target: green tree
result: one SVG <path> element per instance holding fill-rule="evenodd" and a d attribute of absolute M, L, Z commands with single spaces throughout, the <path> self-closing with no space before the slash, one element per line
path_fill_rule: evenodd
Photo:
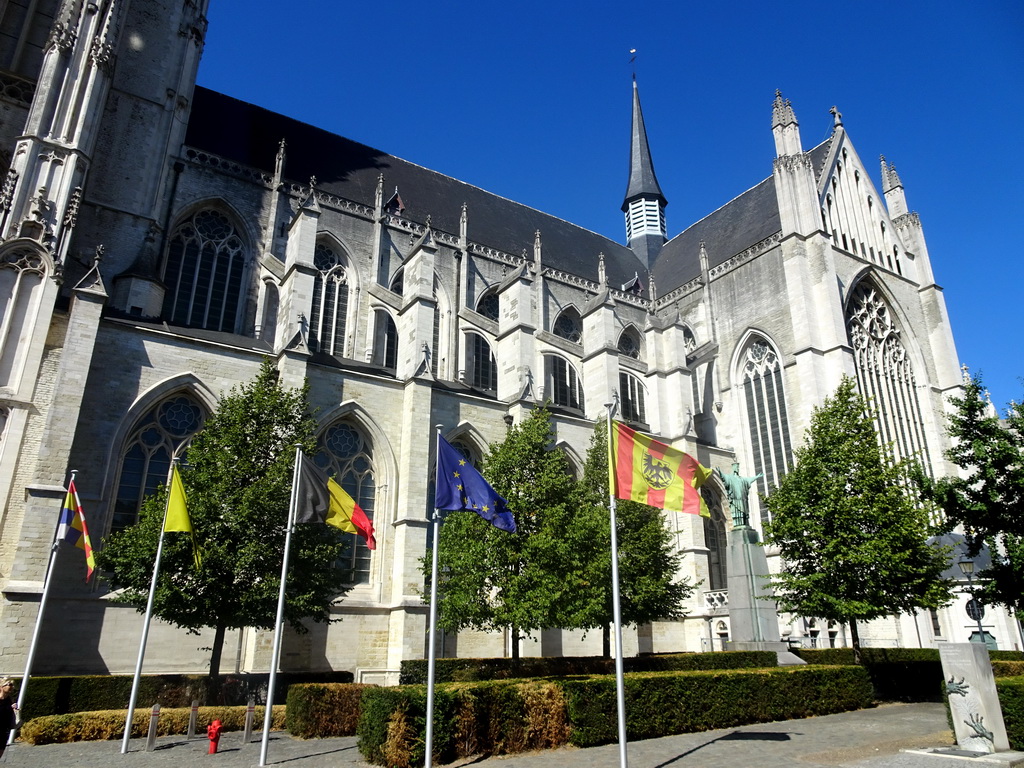
<path fill-rule="evenodd" d="M 687 581 L 676 577 L 683 557 L 676 549 L 662 510 L 628 500 L 616 500 L 617 539 L 619 551 L 620 609 L 623 624 L 636 626 L 656 621 L 678 620 L 685 616 L 684 602 L 695 588 Z M 602 631 L 602 652 L 610 657 L 610 631 L 613 621 L 611 573 L 608 450 L 607 422 L 601 421 L 595 426 L 580 485 L 580 496 L 584 503 L 580 514 L 585 515 L 590 527 L 585 558 L 589 564 L 585 600 L 574 626 L 583 628 L 600 627 Z"/>
<path fill-rule="evenodd" d="M 982 377 L 976 374 L 965 381 L 963 396 L 951 398 L 953 410 L 949 415 L 949 432 L 953 445 L 946 453 L 947 459 L 962 470 L 959 476 L 941 478 L 930 487 L 930 494 L 944 513 L 947 531 L 962 526 L 970 556 L 975 556 L 987 545 L 993 564 L 979 575 L 984 585 L 985 602 L 1003 604 L 1019 614 L 1024 608 L 1024 405 L 1011 402 L 1004 420 L 1000 420 L 985 397 Z"/>
<path fill-rule="evenodd" d="M 187 464 L 181 472 L 195 536 L 202 553 L 202 568 L 194 567 L 191 540 L 184 534 L 167 533 L 154 600 L 154 615 L 194 633 L 207 626 L 215 630 L 209 671 L 216 687 L 226 630 L 247 627 L 273 629 L 276 615 L 282 558 L 296 444 L 310 455 L 315 451 L 315 424 L 307 408 L 306 389 L 286 389 L 279 386 L 277 371 L 268 360 L 254 380 L 230 391 L 187 448 Z M 341 556 L 345 543 L 337 530 L 320 525 L 298 525 L 293 535 L 284 615 L 291 626 L 302 632 L 302 619 L 327 620 L 330 603 L 346 590 L 340 569 L 326 566 Z M 107 537 L 97 562 L 114 586 L 125 589 L 119 599 L 144 611 L 165 507 L 166 488 L 145 499 L 138 524 Z"/>
<path fill-rule="evenodd" d="M 765 531 L 766 543 L 779 547 L 783 571 L 771 580 L 779 607 L 796 615 L 849 623 L 855 657 L 860 662 L 859 621 L 948 604 L 950 584 L 940 576 L 948 566 L 947 552 L 926 542 L 930 530 L 925 509 L 909 492 L 909 466 L 892 463 L 883 455 L 865 401 L 856 393 L 853 380 L 845 376 L 836 393 L 815 410 L 802 447 L 796 451 L 796 465 L 765 499 L 772 518 Z"/>
<path fill-rule="evenodd" d="M 438 551 L 444 582 L 440 589 L 438 624 L 445 629 L 511 630 L 513 659 L 518 657 L 519 638 L 539 629 L 562 626 L 567 613 L 566 604 L 576 597 L 585 567 L 578 553 L 572 553 L 572 541 L 565 540 L 566 522 L 578 505 L 574 497 L 574 487 L 563 452 L 554 448 L 548 408 L 534 409 L 526 419 L 510 428 L 503 442 L 493 445 L 484 460 L 483 475 L 506 500 L 517 525 L 516 534 L 500 530 L 470 511 L 449 513 L 440 528 Z M 424 562 L 424 572 L 429 573 L 429 555 Z"/>

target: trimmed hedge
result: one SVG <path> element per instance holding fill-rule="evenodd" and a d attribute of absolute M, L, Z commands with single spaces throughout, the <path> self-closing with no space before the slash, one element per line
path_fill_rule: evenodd
<path fill-rule="evenodd" d="M 508 754 L 530 750 L 552 748 L 568 742 L 565 699 L 557 681 L 488 681 L 474 683 L 446 684 L 435 688 L 434 729 L 434 762 L 443 763 L 477 754 Z M 426 686 L 417 685 L 370 689 L 363 693 L 362 712 L 357 732 L 360 752 L 368 762 L 398 768 L 422 765 L 425 757 Z"/>
<path fill-rule="evenodd" d="M 301 738 L 319 738 L 355 735 L 360 716 L 360 700 L 365 689 L 377 686 L 365 684 L 336 684 L 293 684 L 288 691 L 286 728 L 292 735 Z"/>
<path fill-rule="evenodd" d="M 796 666 L 776 669 L 713 671 L 680 674 L 656 673 L 626 677 L 627 736 L 631 739 L 642 739 L 756 723 L 807 717 L 870 707 L 873 703 L 872 687 L 866 670 L 858 666 Z M 616 696 L 614 677 L 564 682 L 571 731 L 570 742 L 582 748 L 617 740 Z"/>
<path fill-rule="evenodd" d="M 995 681 L 1010 747 L 1015 750 L 1024 750 L 1024 676 L 1008 678 L 1000 678 Z"/>
<path fill-rule="evenodd" d="M 435 682 L 470 682 L 492 680 L 558 677 L 577 675 L 592 675 L 615 674 L 615 659 L 600 657 L 566 657 L 536 658 L 445 658 L 435 660 Z M 777 666 L 777 654 L 766 651 L 729 651 L 725 652 L 689 653 L 646 655 L 623 659 L 625 672 L 679 671 L 773 667 Z M 427 683 L 427 659 L 402 661 L 399 683 L 403 685 Z"/>
<path fill-rule="evenodd" d="M 1008 661 L 993 659 L 991 662 L 994 676 L 998 678 L 1024 676 L 1024 661 Z"/>
<path fill-rule="evenodd" d="M 844 711 L 873 705 L 869 676 L 863 667 L 803 666 L 773 669 L 635 673 L 626 676 L 627 731 L 630 738 L 638 739 Z M 477 754 L 501 754 L 554 747 L 567 743 L 588 747 L 617 740 L 615 679 L 612 675 L 582 679 L 524 680 L 442 684 L 435 688 L 434 761 L 443 763 Z M 358 730 L 360 752 L 368 762 L 393 768 L 410 768 L 424 763 L 426 686 L 409 685 L 390 688 L 368 688 L 363 692 Z"/>
<path fill-rule="evenodd" d="M 942 682 L 942 668 L 938 649 L 886 648 L 861 648 L 862 662 L 870 675 L 878 701 L 929 702 L 944 702 L 945 698 Z M 797 649 L 793 651 L 810 664 L 853 664 L 853 650 L 848 648 L 823 649 Z M 1014 651 L 989 651 L 994 674 L 998 677 L 1004 677 L 1024 674 L 1024 652 Z"/>
<path fill-rule="evenodd" d="M 77 741 L 118 739 L 123 737 L 126 713 L 126 709 L 117 709 L 43 716 L 27 722 L 22 726 L 20 734 L 22 741 L 36 745 Z M 197 720 L 197 733 L 204 733 L 207 726 L 215 719 L 220 719 L 226 731 L 243 731 L 247 706 L 237 707 L 200 707 Z M 186 734 L 190 715 L 190 707 L 161 709 L 157 731 L 158 735 Z M 134 714 L 132 724 L 132 737 L 144 738 L 148 733 L 150 714 L 149 709 L 137 709 Z M 285 706 L 273 706 L 272 729 L 283 729 L 285 722 Z M 255 727 L 261 728 L 265 714 L 265 707 L 257 706 L 255 712 Z"/>
<path fill-rule="evenodd" d="M 24 720 L 46 715 L 127 708 L 133 679 L 131 675 L 95 675 L 97 676 L 32 677 L 22 715 Z M 189 707 L 193 699 L 209 704 L 209 677 L 204 675 L 148 675 L 141 678 L 137 702 L 148 707 L 158 702 L 163 707 Z M 230 706 L 245 705 L 250 697 L 264 704 L 270 675 L 266 674 L 222 675 L 220 682 L 219 704 Z M 290 684 L 316 682 L 351 683 L 354 676 L 350 671 L 320 673 L 279 673 L 275 693 L 275 704 L 284 704 Z"/>

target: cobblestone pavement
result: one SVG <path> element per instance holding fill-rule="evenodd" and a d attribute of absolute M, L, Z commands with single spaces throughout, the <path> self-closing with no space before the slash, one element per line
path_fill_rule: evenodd
<path fill-rule="evenodd" d="M 868 710 L 807 719 L 754 725 L 633 742 L 628 745 L 629 768 L 819 768 L 839 766 L 854 768 L 978 768 L 984 765 L 980 760 L 902 753 L 900 749 L 948 747 L 951 741 L 942 704 L 891 704 Z M 0 765 L 30 768 L 84 768 L 182 766 L 236 768 L 258 765 L 260 742 L 242 745 L 240 732 L 224 734 L 218 755 L 207 755 L 207 740 L 186 741 L 181 737 L 160 738 L 155 752 L 144 752 L 144 739 L 133 740 L 129 754 L 120 755 L 120 741 L 31 746 L 19 743 L 9 748 Z M 269 743 L 268 764 L 291 768 L 366 767 L 358 753 L 355 737 L 304 741 L 276 732 Z M 461 766 L 485 764 L 488 768 L 565 768 L 572 765 L 588 768 L 618 768 L 618 744 L 586 749 L 569 748 L 463 761 Z"/>

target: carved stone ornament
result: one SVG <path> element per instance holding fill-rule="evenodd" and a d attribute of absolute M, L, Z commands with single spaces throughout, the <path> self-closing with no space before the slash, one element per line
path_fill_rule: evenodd
<path fill-rule="evenodd" d="M 90 57 L 95 67 L 108 75 L 112 74 L 113 66 L 113 57 L 114 51 L 113 46 L 101 38 L 97 37 L 93 41 L 90 52 Z"/>
<path fill-rule="evenodd" d="M 76 30 L 63 22 L 57 21 L 52 28 L 44 50 L 48 50 L 54 47 L 58 48 L 61 52 L 69 52 L 74 47 L 77 37 Z"/>
<path fill-rule="evenodd" d="M 12 201 L 13 193 L 19 177 L 18 171 L 13 168 L 9 168 L 0 191 L 0 210 L 9 210 Z"/>

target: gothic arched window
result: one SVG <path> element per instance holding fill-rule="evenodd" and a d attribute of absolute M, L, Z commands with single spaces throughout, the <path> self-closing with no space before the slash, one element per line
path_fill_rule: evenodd
<path fill-rule="evenodd" d="M 238 331 L 240 310 L 244 304 L 243 280 L 246 266 L 245 248 L 241 237 L 228 217 L 216 210 L 206 209 L 199 211 L 177 226 L 170 238 L 164 280 L 166 287 L 163 312 L 165 320 L 172 324 L 232 333 Z"/>
<path fill-rule="evenodd" d="M 43 283 L 49 268 L 44 257 L 33 249 L 19 248 L 0 255 L 0 386 L 17 387 L 24 369 L 25 355 L 24 337 L 30 333 L 43 292 Z"/>
<path fill-rule="evenodd" d="M 579 344 L 582 340 L 582 320 L 577 310 L 572 307 L 568 307 L 558 315 L 552 328 L 553 334 L 571 342 Z"/>
<path fill-rule="evenodd" d="M 496 322 L 499 320 L 500 306 L 500 300 L 497 291 L 488 291 L 479 301 L 477 305 L 477 312 L 486 318 Z"/>
<path fill-rule="evenodd" d="M 191 439 L 201 426 L 205 417 L 204 409 L 190 395 L 179 393 L 164 400 L 144 415 L 135 426 L 127 439 L 122 453 L 120 473 L 110 529 L 113 533 L 135 524 L 144 498 L 156 491 L 158 487 L 166 484 L 172 458 L 182 456 Z"/>
<path fill-rule="evenodd" d="M 645 396 L 645 388 L 639 378 L 628 373 L 620 372 L 619 377 L 619 389 L 621 409 L 621 417 L 625 422 L 640 423 L 646 423 Z"/>
<path fill-rule="evenodd" d="M 485 338 L 476 332 L 468 332 L 467 336 L 469 360 L 467 381 L 474 388 L 493 392 L 497 391 L 498 381 L 498 374 L 496 361 L 490 346 Z"/>
<path fill-rule="evenodd" d="M 363 510 L 370 521 L 374 519 L 376 488 L 374 473 L 372 446 L 367 437 L 357 428 L 346 422 L 338 422 L 329 427 L 320 438 L 321 449 L 315 457 L 315 463 L 338 482 Z M 337 565 L 345 572 L 345 581 L 349 583 L 365 583 L 369 581 L 371 553 L 363 539 L 355 534 L 343 534 L 348 545 Z"/>
<path fill-rule="evenodd" d="M 776 486 L 792 464 L 792 452 L 780 361 L 775 351 L 763 337 L 755 336 L 748 342 L 741 364 L 741 373 L 751 448 L 754 460 L 754 474 L 764 473 L 764 487 L 769 488 Z M 768 520 L 767 505 L 762 505 L 762 523 Z"/>
<path fill-rule="evenodd" d="M 617 347 L 619 354 L 625 357 L 639 360 L 642 356 L 642 341 L 640 336 L 634 328 L 627 328 L 620 334 Z"/>
<path fill-rule="evenodd" d="M 584 399 L 581 381 L 574 367 L 565 359 L 555 355 L 546 355 L 544 359 L 545 369 L 546 394 L 553 404 L 558 406 L 584 410 Z"/>
<path fill-rule="evenodd" d="M 727 575 L 727 543 L 725 518 L 722 508 L 721 500 L 713 492 L 702 489 L 701 494 L 711 514 L 711 518 L 703 518 L 705 545 L 708 549 L 708 566 L 709 574 L 707 590 L 712 591 L 724 590 L 728 588 Z"/>
<path fill-rule="evenodd" d="M 373 360 L 374 364 L 393 371 L 397 368 L 398 340 L 397 328 L 391 316 L 386 310 L 378 309 L 375 313 L 375 331 L 373 353 Z"/>
<path fill-rule="evenodd" d="M 915 458 L 926 467 L 931 466 L 914 372 L 899 330 L 894 323 L 890 310 L 877 290 L 865 281 L 853 290 L 847 310 L 847 328 L 853 349 L 858 387 L 874 412 L 875 423 L 883 448 L 892 452 L 896 459 Z"/>
<path fill-rule="evenodd" d="M 346 323 L 348 310 L 348 278 L 344 258 L 329 245 L 321 242 L 316 244 L 314 255 L 314 265 L 317 271 L 314 282 L 309 328 L 310 346 L 315 351 L 337 356 L 344 356 Z"/>

